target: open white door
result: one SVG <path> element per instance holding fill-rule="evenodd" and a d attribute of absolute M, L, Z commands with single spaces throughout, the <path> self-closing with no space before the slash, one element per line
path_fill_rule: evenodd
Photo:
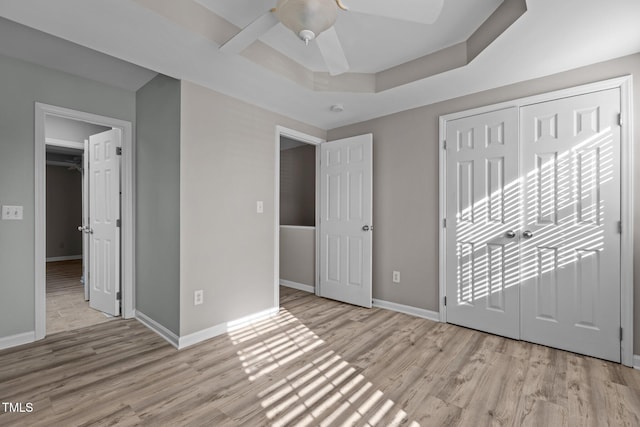
<path fill-rule="evenodd" d="M 368 134 L 321 144 L 320 187 L 321 210 L 320 217 L 320 272 L 319 295 L 325 297 L 365 307 L 371 307 L 372 297 L 372 135 Z"/>
<path fill-rule="evenodd" d="M 88 153 L 89 159 L 89 212 L 90 226 L 89 269 L 90 303 L 91 307 L 117 317 L 120 313 L 119 293 L 120 289 L 120 237 L 118 221 L 120 217 L 120 159 L 116 152 L 121 145 L 121 131 L 117 128 L 102 133 L 90 136 Z"/>
<path fill-rule="evenodd" d="M 82 179 L 82 224 L 78 230 L 83 232 L 82 255 L 82 281 L 84 289 L 85 302 L 90 300 L 90 288 L 88 278 L 89 248 L 90 241 L 88 232 L 89 228 L 89 157 L 88 153 L 89 147 L 89 141 L 85 139 L 84 144 L 83 160 Z"/>

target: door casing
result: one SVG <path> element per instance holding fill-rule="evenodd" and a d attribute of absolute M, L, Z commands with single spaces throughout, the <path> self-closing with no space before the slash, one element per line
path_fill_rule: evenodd
<path fill-rule="evenodd" d="M 622 335 L 621 346 L 622 365 L 633 366 L 633 198 L 633 109 L 632 100 L 633 86 L 632 77 L 629 75 L 621 77 L 523 98 L 441 116 L 439 120 L 439 234 L 439 303 L 440 321 L 447 322 L 447 317 L 445 301 L 446 296 L 446 228 L 445 224 L 446 216 L 446 143 L 447 139 L 446 130 L 447 121 L 506 108 L 523 106 L 609 89 L 619 88 L 621 99 L 621 162 L 620 166 L 621 182 L 621 220 L 622 224 L 620 268 L 621 274 L 621 289 L 620 298 Z"/>
<path fill-rule="evenodd" d="M 34 262 L 35 284 L 35 341 L 44 338 L 46 334 L 46 271 L 45 267 L 46 255 L 46 185 L 45 162 L 46 157 L 45 120 L 47 115 L 82 121 L 104 126 L 121 129 L 122 134 L 121 184 L 122 192 L 121 264 L 122 314 L 123 318 L 133 318 L 135 314 L 134 288 L 135 262 L 134 240 L 135 236 L 134 210 L 135 192 L 134 182 L 135 170 L 135 155 L 132 122 L 36 102 L 35 107 L 35 139 L 34 143 L 35 179 L 35 253 Z"/>

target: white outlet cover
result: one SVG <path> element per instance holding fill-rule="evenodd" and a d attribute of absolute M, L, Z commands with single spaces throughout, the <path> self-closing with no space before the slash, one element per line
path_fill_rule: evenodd
<path fill-rule="evenodd" d="M 400 272 L 398 271 L 393 271 L 393 282 L 396 283 L 400 283 Z"/>
<path fill-rule="evenodd" d="M 198 291 L 194 291 L 194 305 L 199 305 L 203 304 L 203 290 L 196 290 Z"/>

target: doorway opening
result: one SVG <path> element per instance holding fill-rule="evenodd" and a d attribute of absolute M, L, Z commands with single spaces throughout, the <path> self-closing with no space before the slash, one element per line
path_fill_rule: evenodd
<path fill-rule="evenodd" d="M 35 340 L 42 339 L 46 334 L 79 328 L 108 320 L 113 316 L 133 317 L 133 173 L 132 126 L 130 122 L 43 104 L 36 103 L 35 113 L 35 247 Z"/>
<path fill-rule="evenodd" d="M 275 272 L 275 305 L 279 306 L 279 285 L 309 292 L 316 293 L 318 273 L 317 248 L 317 238 L 319 182 L 317 176 L 319 169 L 318 147 L 324 140 L 279 126 L 276 129 L 276 174 L 275 227 L 276 231 Z"/>
<path fill-rule="evenodd" d="M 280 200 L 279 204 L 280 232 L 280 284 L 292 288 L 314 293 L 316 281 L 316 242 L 316 149 L 315 145 L 292 139 L 281 135 L 280 144 Z"/>
<path fill-rule="evenodd" d="M 110 320 L 113 316 L 91 308 L 89 303 L 90 295 L 88 284 L 88 236 L 83 232 L 89 199 L 88 186 L 84 184 L 87 177 L 85 143 L 90 136 L 111 130 L 113 128 L 55 116 L 47 115 L 45 119 L 46 171 L 46 321 L 48 334 L 81 328 Z"/>
<path fill-rule="evenodd" d="M 366 134 L 328 142 L 281 127 L 276 127 L 275 236 L 275 306 L 279 305 L 279 284 L 313 292 L 319 296 L 369 308 L 372 303 L 372 212 L 373 184 L 372 170 L 373 134 Z M 315 172 L 315 198 L 299 197 L 292 208 L 284 207 L 283 203 L 292 202 L 281 195 L 281 175 L 294 174 L 295 168 L 281 169 L 281 146 L 304 147 L 298 143 L 314 144 Z M 296 218 L 310 217 L 312 210 L 315 214 L 315 226 L 286 224 L 293 217 L 288 210 L 296 212 Z M 313 277 L 314 285 L 295 282 L 285 276 L 294 273 L 308 281 Z M 296 192 L 311 191 L 311 182 L 300 186 Z M 285 256 L 290 255 L 294 259 L 295 265 L 287 266 Z M 315 199 L 315 208 L 309 209 L 309 199 Z M 285 180 L 304 179 L 285 176 Z M 284 160 L 291 156 L 284 150 Z M 315 265 L 315 271 L 310 273 L 311 265 Z M 315 252 L 311 256 L 311 247 Z"/>

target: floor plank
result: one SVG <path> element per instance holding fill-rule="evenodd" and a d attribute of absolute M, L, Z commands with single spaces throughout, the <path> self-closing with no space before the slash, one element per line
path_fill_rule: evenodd
<path fill-rule="evenodd" d="M 35 426 L 121 425 L 310 426 L 355 425 L 402 426 L 521 426 L 640 425 L 640 372 L 617 364 L 379 309 L 362 309 L 282 287 L 280 315 L 178 351 L 135 320 L 120 320 L 52 334 L 40 342 L 0 351 L 0 401 L 34 403 L 33 413 L 13 413 L 0 410 L 0 425 Z"/>

